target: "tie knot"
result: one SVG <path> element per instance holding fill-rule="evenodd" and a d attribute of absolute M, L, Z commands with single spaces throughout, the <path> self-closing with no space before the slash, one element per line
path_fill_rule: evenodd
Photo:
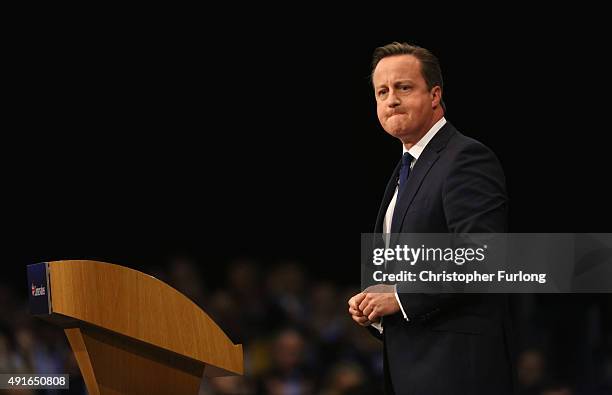
<path fill-rule="evenodd" d="M 413 157 L 410 153 L 406 152 L 403 154 L 402 161 L 402 166 L 406 166 L 410 167 L 410 165 L 413 159 Z"/>

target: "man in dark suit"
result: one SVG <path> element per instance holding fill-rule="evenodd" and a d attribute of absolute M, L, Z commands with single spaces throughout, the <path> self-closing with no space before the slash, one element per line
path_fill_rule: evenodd
<path fill-rule="evenodd" d="M 503 170 L 495 155 L 484 145 L 460 133 L 444 118 L 445 108 L 442 98 L 442 75 L 437 58 L 426 49 L 403 43 L 393 43 L 375 50 L 372 68 L 372 78 L 379 121 L 386 132 L 400 140 L 403 145 L 403 157 L 395 169 L 387 186 L 376 222 L 375 233 L 448 233 L 452 234 L 507 232 L 507 197 Z M 385 388 L 388 393 L 418 395 L 487 394 L 504 395 L 513 393 L 513 375 L 508 303 L 506 295 L 486 294 L 429 294 L 403 293 L 392 285 L 376 285 L 354 296 L 349 301 L 349 312 L 355 322 L 366 327 L 384 342 Z"/>

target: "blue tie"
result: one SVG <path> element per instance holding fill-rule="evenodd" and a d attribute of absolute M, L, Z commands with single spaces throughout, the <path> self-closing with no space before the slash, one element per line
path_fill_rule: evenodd
<path fill-rule="evenodd" d="M 407 152 L 403 154 L 399 177 L 398 181 L 399 185 L 397 200 L 399 200 L 403 191 L 404 191 L 407 184 L 407 180 L 410 173 L 410 165 L 414 157 L 409 153 Z"/>

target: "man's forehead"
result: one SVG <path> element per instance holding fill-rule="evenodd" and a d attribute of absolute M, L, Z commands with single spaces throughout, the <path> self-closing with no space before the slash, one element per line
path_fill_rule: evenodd
<path fill-rule="evenodd" d="M 394 55 L 380 60 L 375 69 L 373 75 L 373 79 L 374 85 L 385 83 L 391 80 L 407 79 L 414 80 L 421 78 L 421 68 L 419 60 L 415 57 L 411 55 Z"/>

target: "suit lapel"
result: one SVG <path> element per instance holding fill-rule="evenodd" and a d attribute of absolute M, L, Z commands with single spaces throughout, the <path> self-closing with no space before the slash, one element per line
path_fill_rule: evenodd
<path fill-rule="evenodd" d="M 408 178 L 408 184 L 399 197 L 394 210 L 391 229 L 391 233 L 399 233 L 405 216 L 426 175 L 439 156 L 437 152 L 429 150 L 425 150 L 416 162 Z"/>
<path fill-rule="evenodd" d="M 401 165 L 401 159 L 400 159 L 387 185 L 383 198 L 382 202 L 380 206 L 375 225 L 374 233 L 384 233 L 383 224 L 387 209 L 392 199 L 396 189 L 397 185 L 397 180 L 399 172 Z"/>
<path fill-rule="evenodd" d="M 445 147 L 448 141 L 455 131 L 454 127 L 447 122 L 438 132 L 427 145 L 413 167 L 408 178 L 408 184 L 400 197 L 399 195 L 394 211 L 391 229 L 391 233 L 400 233 L 402 229 L 402 225 L 407 212 L 425 177 L 428 173 L 433 165 L 438 159 L 440 155 L 440 151 Z"/>

